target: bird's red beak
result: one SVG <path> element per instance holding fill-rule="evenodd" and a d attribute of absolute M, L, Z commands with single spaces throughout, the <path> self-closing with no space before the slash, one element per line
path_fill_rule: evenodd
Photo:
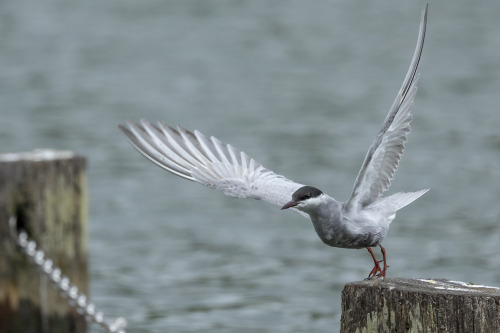
<path fill-rule="evenodd" d="M 299 204 L 297 203 L 299 202 L 291 201 L 287 203 L 280 209 L 282 210 L 297 206 Z"/>

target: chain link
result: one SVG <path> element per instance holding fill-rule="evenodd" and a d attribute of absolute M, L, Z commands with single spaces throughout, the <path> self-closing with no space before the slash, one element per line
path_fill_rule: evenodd
<path fill-rule="evenodd" d="M 109 333 L 126 333 L 125 329 L 127 322 L 125 318 L 119 317 L 112 321 L 107 320 L 102 312 L 98 310 L 94 304 L 88 300 L 87 296 L 78 290 L 76 286 L 72 284 L 67 276 L 62 275 L 61 269 L 55 266 L 52 260 L 45 257 L 45 253 L 41 250 L 37 248 L 35 241 L 29 239 L 26 231 L 17 231 L 16 223 L 18 219 L 11 217 L 9 221 L 11 232 L 22 252 L 26 254 L 42 273 L 49 277 L 50 281 L 58 288 L 63 298 L 67 300 L 68 304 L 76 309 L 78 313 L 84 316 L 88 321 L 96 323 Z"/>

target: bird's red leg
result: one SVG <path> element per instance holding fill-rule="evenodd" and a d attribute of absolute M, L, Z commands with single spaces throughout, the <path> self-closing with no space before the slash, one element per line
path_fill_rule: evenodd
<path fill-rule="evenodd" d="M 382 261 L 377 261 L 373 252 L 371 248 L 369 247 L 367 247 L 368 252 L 370 253 L 374 262 L 374 267 L 370 273 L 367 279 L 371 279 L 373 277 L 378 276 L 375 274 L 382 272 L 379 263 Z M 385 266 L 385 262 L 384 260 L 384 264 Z M 385 254 L 384 257 L 385 259 Z M 385 277 L 385 274 L 384 275 Z"/>
<path fill-rule="evenodd" d="M 387 265 L 386 258 L 386 253 L 385 248 L 381 245 L 379 243 L 383 257 L 383 268 L 378 276 L 379 277 L 383 277 L 381 278 L 385 279 L 387 269 L 389 266 Z"/>

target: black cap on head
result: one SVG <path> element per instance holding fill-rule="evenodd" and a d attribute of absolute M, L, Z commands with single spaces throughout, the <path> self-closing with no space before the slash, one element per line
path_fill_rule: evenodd
<path fill-rule="evenodd" d="M 303 186 L 293 193 L 292 198 L 293 201 L 297 202 L 307 200 L 307 199 L 317 197 L 321 195 L 322 193 L 320 190 L 314 187 L 310 186 Z"/>
<path fill-rule="evenodd" d="M 314 198 L 319 196 L 323 193 L 320 190 L 314 187 L 310 186 L 303 186 L 294 192 L 292 196 L 292 200 L 284 205 L 281 209 L 286 209 L 297 206 L 299 203 L 310 198 Z"/>

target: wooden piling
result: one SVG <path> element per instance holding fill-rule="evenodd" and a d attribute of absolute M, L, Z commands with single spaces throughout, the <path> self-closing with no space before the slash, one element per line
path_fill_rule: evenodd
<path fill-rule="evenodd" d="M 74 311 L 60 295 L 52 288 L 50 283 L 18 249 L 9 229 L 9 216 L 17 216 L 17 228 L 26 231 L 28 235 L 62 271 L 83 293 L 88 291 L 87 253 L 86 246 L 87 194 L 85 159 L 67 151 L 40 150 L 31 152 L 4 154 L 0 155 L 0 333 L 71 332 L 82 333 L 86 331 L 86 320 Z"/>
<path fill-rule="evenodd" d="M 439 279 L 416 279 L 394 278 L 393 279 L 364 281 L 348 283 L 345 287 L 342 294 L 342 308 L 341 333 L 398 332 L 448 332 L 459 333 L 500 332 L 500 288 L 477 285 L 462 282 Z"/>

